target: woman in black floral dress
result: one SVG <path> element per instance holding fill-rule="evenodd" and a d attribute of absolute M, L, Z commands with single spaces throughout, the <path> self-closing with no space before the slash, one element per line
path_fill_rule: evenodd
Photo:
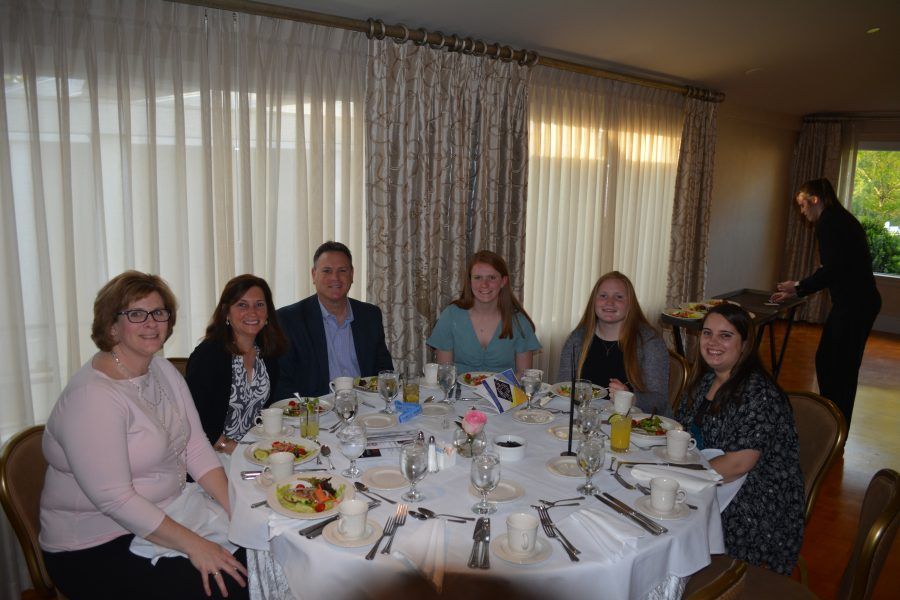
<path fill-rule="evenodd" d="M 727 553 L 755 565 L 763 565 L 781 574 L 790 574 L 796 563 L 802 541 L 804 518 L 804 485 L 800 469 L 798 440 L 791 408 L 786 396 L 760 364 L 754 346 L 754 328 L 747 312 L 735 305 L 725 304 L 712 309 L 704 319 L 700 341 L 700 364 L 677 410 L 677 419 L 694 435 L 699 448 L 717 448 L 726 452 L 709 463 L 728 483 L 746 474 L 747 478 L 737 494 L 721 515 Z"/>

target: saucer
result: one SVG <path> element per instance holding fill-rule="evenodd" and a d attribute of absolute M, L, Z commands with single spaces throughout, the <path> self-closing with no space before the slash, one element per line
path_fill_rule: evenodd
<path fill-rule="evenodd" d="M 397 414 L 374 413 L 370 413 L 358 417 L 357 422 L 364 424 L 367 429 L 385 429 L 398 424 Z"/>
<path fill-rule="evenodd" d="M 548 411 L 541 409 L 521 409 L 512 414 L 513 419 L 519 422 L 529 424 L 545 424 L 550 422 L 554 419 L 554 415 Z"/>
<path fill-rule="evenodd" d="M 250 433 L 261 439 L 274 439 L 280 437 L 288 437 L 294 434 L 295 428 L 289 425 L 283 425 L 281 432 L 273 435 L 265 433 L 262 423 L 250 428 Z"/>
<path fill-rule="evenodd" d="M 556 425 L 558 426 L 553 426 L 548 429 L 549 433 L 558 439 L 566 441 L 569 436 L 569 425 Z M 582 436 L 580 432 L 577 428 L 573 428 L 573 441 L 580 440 Z"/>
<path fill-rule="evenodd" d="M 445 416 L 451 412 L 451 407 L 446 404 L 431 403 L 421 404 L 422 416 Z"/>
<path fill-rule="evenodd" d="M 571 456 L 559 456 L 551 459 L 545 464 L 551 473 L 565 477 L 580 478 L 585 478 L 584 473 L 579 466 L 575 457 Z"/>
<path fill-rule="evenodd" d="M 377 522 L 372 519 L 367 519 L 364 535 L 358 538 L 348 538 L 339 532 L 338 527 L 339 521 L 334 521 L 325 526 L 322 532 L 323 537 L 330 543 L 337 546 L 351 548 L 369 545 L 380 535 L 382 527 Z"/>
<path fill-rule="evenodd" d="M 504 533 L 495 537 L 490 543 L 490 548 L 496 556 L 508 562 L 516 564 L 535 564 L 546 560 L 551 554 L 551 547 L 548 540 L 541 537 L 536 537 L 534 551 L 529 555 L 521 555 L 512 553 L 509 548 L 508 543 L 508 534 Z"/>
<path fill-rule="evenodd" d="M 264 490 L 266 490 L 276 482 L 268 475 L 264 473 L 255 478 L 255 482 L 258 487 Z"/>
<path fill-rule="evenodd" d="M 668 513 L 663 513 L 658 511 L 652 507 L 651 496 L 642 496 L 635 501 L 635 507 L 642 512 L 654 518 L 665 520 L 674 520 L 681 519 L 689 515 L 690 511 L 684 503 L 676 503 L 673 510 Z"/>
<path fill-rule="evenodd" d="M 657 446 L 652 449 L 653 454 L 657 457 L 665 461 L 677 464 L 695 463 L 700 462 L 702 458 L 699 452 L 695 450 L 689 450 L 683 458 L 678 459 L 670 457 L 668 454 L 666 446 Z"/>
<path fill-rule="evenodd" d="M 409 486 L 409 483 L 398 469 L 394 467 L 378 466 L 366 470 L 361 477 L 361 481 L 368 487 L 377 490 L 392 490 L 403 489 Z"/>
<path fill-rule="evenodd" d="M 487 494 L 487 501 L 498 503 L 510 502 L 524 496 L 524 490 L 520 484 L 507 480 L 501 480 L 495 488 Z M 475 487 L 470 484 L 468 492 L 473 496 L 477 498 L 481 498 L 481 493 Z"/>

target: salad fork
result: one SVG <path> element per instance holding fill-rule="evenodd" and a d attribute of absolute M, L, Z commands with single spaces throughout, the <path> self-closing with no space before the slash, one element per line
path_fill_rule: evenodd
<path fill-rule="evenodd" d="M 580 560 L 570 547 L 564 542 L 562 538 L 558 536 L 554 527 L 550 521 L 544 507 L 539 507 L 537 510 L 539 516 L 540 522 L 546 536 L 549 538 L 557 539 L 563 547 L 572 562 L 577 562 Z"/>
<path fill-rule="evenodd" d="M 553 507 L 555 505 L 566 502 L 571 502 L 579 500 L 583 500 L 586 498 L 583 496 L 574 497 L 566 499 L 562 499 L 554 501 L 550 501 L 539 499 L 539 502 L 549 507 Z"/>
<path fill-rule="evenodd" d="M 406 521 L 408 510 L 408 505 L 404 503 L 398 504 L 397 511 L 398 515 L 388 541 L 380 553 L 385 554 L 389 554 L 393 541 L 395 537 L 397 528 L 398 528 L 404 525 Z"/>
<path fill-rule="evenodd" d="M 392 532 L 395 526 L 395 516 L 391 516 L 386 522 L 381 535 L 371 549 L 365 556 L 366 560 L 373 560 L 376 553 L 381 542 L 385 536 Z"/>

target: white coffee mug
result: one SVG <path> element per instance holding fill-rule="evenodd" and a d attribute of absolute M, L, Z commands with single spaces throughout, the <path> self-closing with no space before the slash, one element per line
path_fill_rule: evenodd
<path fill-rule="evenodd" d="M 660 513 L 667 514 L 672 512 L 677 504 L 685 502 L 685 491 L 680 489 L 678 481 L 676 479 L 668 477 L 657 477 L 650 480 L 650 486 L 651 492 L 650 496 L 653 509 Z"/>
<path fill-rule="evenodd" d="M 272 482 L 287 478 L 292 475 L 295 457 L 293 453 L 289 452 L 274 452 L 267 457 L 267 465 L 263 470 L 262 476 L 267 480 Z"/>
<path fill-rule="evenodd" d="M 521 512 L 509 515 L 506 520 L 507 526 L 507 546 L 512 554 L 520 556 L 528 556 L 534 553 L 536 543 L 537 529 L 539 522 L 538 518 L 530 514 Z"/>
<path fill-rule="evenodd" d="M 615 412 L 622 415 L 627 415 L 632 406 L 634 397 L 634 393 L 624 390 L 615 390 L 613 393 L 613 403 Z"/>
<path fill-rule="evenodd" d="M 283 416 L 283 408 L 268 408 L 260 410 L 260 415 L 256 417 L 256 424 L 262 423 L 263 431 L 266 435 L 274 436 L 279 435 L 282 431 L 283 426 L 282 422 Z"/>
<path fill-rule="evenodd" d="M 677 460 L 684 459 L 689 451 L 696 448 L 696 440 L 691 437 L 690 433 L 680 430 L 670 430 L 666 432 L 667 448 L 667 453 L 669 457 Z"/>
<path fill-rule="evenodd" d="M 340 516 L 337 527 L 339 533 L 348 539 L 360 539 L 365 533 L 368 509 L 368 502 L 356 499 L 342 501 L 338 506 L 338 511 Z"/>
<path fill-rule="evenodd" d="M 334 392 L 341 390 L 352 390 L 354 386 L 355 382 L 355 378 L 351 377 L 343 376 L 341 377 L 336 377 L 333 381 L 329 382 L 329 386 L 333 394 Z"/>
<path fill-rule="evenodd" d="M 425 383 L 429 385 L 437 385 L 438 381 L 437 379 L 438 371 L 438 363 L 426 363 L 424 366 L 424 375 Z"/>

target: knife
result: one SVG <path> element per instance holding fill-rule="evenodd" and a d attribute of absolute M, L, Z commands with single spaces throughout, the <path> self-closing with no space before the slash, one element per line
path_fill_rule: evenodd
<path fill-rule="evenodd" d="M 242 480 L 253 479 L 260 476 L 263 472 L 260 470 L 248 470 L 246 471 L 241 471 Z M 294 469 L 292 473 L 315 472 L 330 471 L 326 468 L 305 468 L 303 469 Z"/>
<path fill-rule="evenodd" d="M 619 462 L 617 468 L 623 466 L 632 467 L 638 465 L 668 466 L 673 467 L 678 467 L 693 470 L 708 470 L 705 465 L 693 463 L 691 464 L 685 464 L 666 462 Z"/>
<path fill-rule="evenodd" d="M 489 545 L 490 539 L 490 529 L 491 523 L 489 518 L 485 518 L 485 523 L 482 531 L 481 542 L 481 558 L 479 562 L 479 567 L 482 569 L 490 569 Z"/>
<path fill-rule="evenodd" d="M 621 485 L 627 489 L 631 490 L 635 489 L 633 485 L 628 482 L 617 472 L 613 472 L 612 475 Z"/>
<path fill-rule="evenodd" d="M 468 563 L 468 568 L 479 568 L 478 554 L 479 546 L 484 526 L 484 522 L 483 518 L 480 518 L 476 523 L 473 534 L 473 544 Z"/>
<path fill-rule="evenodd" d="M 668 532 L 668 529 L 656 523 L 641 513 L 633 509 L 618 499 L 603 491 L 603 497 L 595 494 L 595 497 L 601 500 L 605 504 L 620 513 L 627 516 L 654 535 L 660 535 Z"/>

